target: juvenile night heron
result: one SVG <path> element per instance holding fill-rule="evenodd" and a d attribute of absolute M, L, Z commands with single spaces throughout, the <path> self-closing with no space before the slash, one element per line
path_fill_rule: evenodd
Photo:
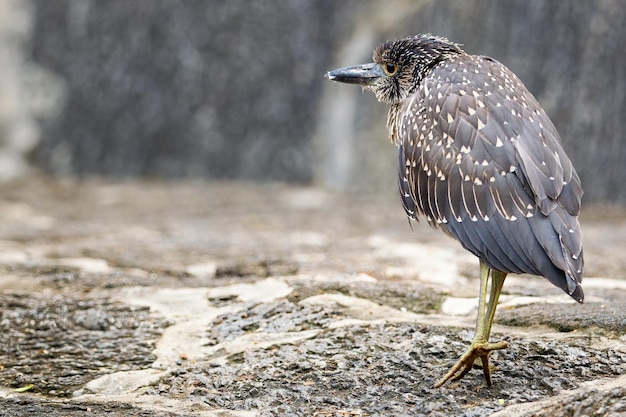
<path fill-rule="evenodd" d="M 476 360 L 480 358 L 487 384 L 491 385 L 489 352 L 507 347 L 507 341 L 489 343 L 490 331 L 502 286 L 508 273 L 525 273 L 543 276 L 582 304 L 584 296 L 581 286 L 583 265 L 582 235 L 578 220 L 582 191 L 579 178 L 561 145 L 558 133 L 539 103 L 511 71 L 492 58 L 466 54 L 459 45 L 429 34 L 385 42 L 374 50 L 372 63 L 333 70 L 326 75 L 331 80 L 359 85 L 373 92 L 379 101 L 390 103 L 387 122 L 390 140 L 399 147 L 399 188 L 404 209 L 411 220 L 420 215 L 459 241 L 464 248 L 478 257 L 480 262 L 480 297 L 475 336 L 469 348 L 447 374 L 434 385 L 438 388 L 447 381 L 460 379 L 469 372 Z"/>

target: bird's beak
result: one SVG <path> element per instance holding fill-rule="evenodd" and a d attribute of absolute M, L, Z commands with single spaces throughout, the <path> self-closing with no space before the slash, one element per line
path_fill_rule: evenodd
<path fill-rule="evenodd" d="M 375 63 L 370 63 L 337 69 L 329 72 L 325 75 L 329 80 L 353 84 L 358 84 L 364 86 L 368 86 L 377 79 L 383 76 L 382 70 L 379 64 Z"/>

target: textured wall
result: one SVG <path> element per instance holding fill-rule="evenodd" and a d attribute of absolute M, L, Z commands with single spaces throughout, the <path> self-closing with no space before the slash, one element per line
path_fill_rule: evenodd
<path fill-rule="evenodd" d="M 15 113 L 31 127 L 31 145 L 15 148 L 19 158 L 31 155 L 34 165 L 50 173 L 86 175 L 227 178 L 315 182 L 341 190 L 370 191 L 395 189 L 396 152 L 386 141 L 385 107 L 357 88 L 328 82 L 322 74 L 335 67 L 369 61 L 373 47 L 385 39 L 428 31 L 464 44 L 467 52 L 491 55 L 516 72 L 547 110 L 563 137 L 564 145 L 578 169 L 586 191 L 585 201 L 626 202 L 626 149 L 624 143 L 626 104 L 626 63 L 623 51 L 626 41 L 626 0 L 571 1 L 479 0 L 464 3 L 455 0 L 325 1 L 265 1 L 83 0 L 32 0 L 25 29 L 18 28 L 20 43 L 6 43 L 7 31 L 0 33 L 0 48 L 16 51 L 12 73 L 17 85 L 24 85 L 27 99 L 13 99 Z M 16 137 L 4 108 L 0 107 L 0 157 Z M 10 10 L 29 2 L 0 0 Z M 38 93 L 45 105 L 27 106 Z M 32 153 L 29 146 L 40 143 Z"/>
<path fill-rule="evenodd" d="M 10 180 L 29 172 L 28 154 L 39 143 L 41 131 L 38 121 L 55 115 L 57 107 L 56 102 L 60 93 L 59 89 L 49 89 L 49 81 L 53 76 L 43 68 L 29 61 L 28 56 L 28 46 L 33 24 L 33 10 L 28 0 L 0 0 L 0 180 Z"/>
<path fill-rule="evenodd" d="M 131 175 L 265 179 L 308 181 L 312 175 L 310 141 L 316 118 L 310 107 L 316 102 L 323 72 L 334 36 L 331 29 L 338 18 L 332 2 L 280 1 L 196 1 L 140 0 L 130 1 L 40 0 L 36 2 L 36 25 L 33 37 L 33 56 L 35 61 L 47 67 L 67 81 L 69 92 L 62 117 L 47 126 L 45 137 L 37 153 L 37 164 L 52 172 L 98 173 L 118 176 Z"/>

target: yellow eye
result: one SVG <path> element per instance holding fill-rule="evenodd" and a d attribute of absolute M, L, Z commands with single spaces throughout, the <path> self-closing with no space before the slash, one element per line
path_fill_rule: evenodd
<path fill-rule="evenodd" d="M 383 65 L 383 69 L 384 73 L 388 76 L 392 76 L 396 74 L 398 70 L 398 66 L 396 64 L 392 63 L 387 63 Z"/>

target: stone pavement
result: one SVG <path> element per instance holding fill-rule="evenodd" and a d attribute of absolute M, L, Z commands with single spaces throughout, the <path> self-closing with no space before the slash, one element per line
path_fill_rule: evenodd
<path fill-rule="evenodd" d="M 522 276 L 507 277 L 492 337 L 509 339 L 510 348 L 493 354 L 494 387 L 486 387 L 480 370 L 474 370 L 461 381 L 434 390 L 432 386 L 465 349 L 473 333 L 478 287 L 478 262 L 451 239 L 421 223 L 409 226 L 395 195 L 372 199 L 334 194 L 323 190 L 270 184 L 52 180 L 36 177 L 0 187 L 0 416 L 275 416 L 286 415 L 309 416 L 483 416 L 626 415 L 626 209 L 586 207 L 582 217 L 586 256 L 585 305 L 579 305 L 541 278 Z"/>

